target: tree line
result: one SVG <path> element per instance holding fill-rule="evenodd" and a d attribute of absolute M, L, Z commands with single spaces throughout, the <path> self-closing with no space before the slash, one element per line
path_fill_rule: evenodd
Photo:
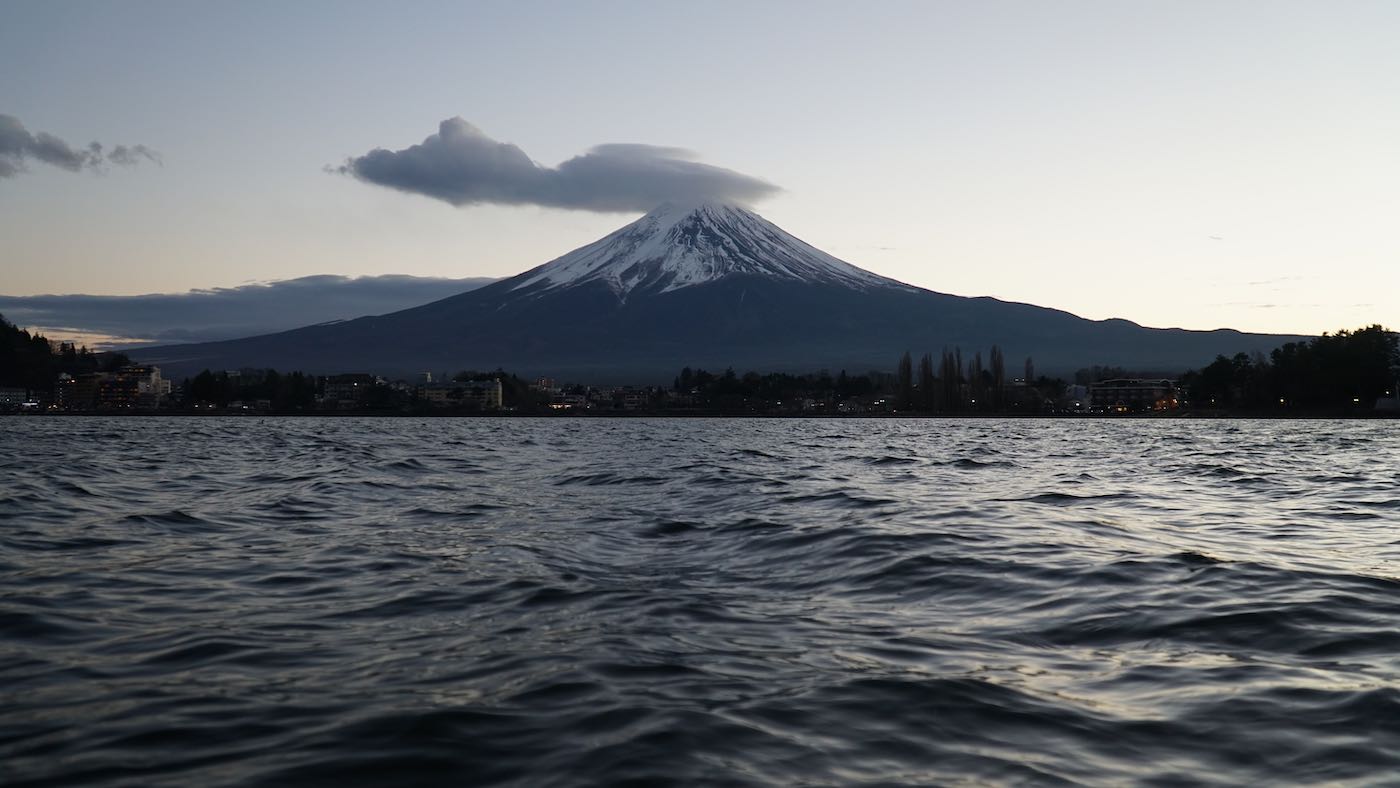
<path fill-rule="evenodd" d="M 1048 407 L 1064 388 L 1063 381 L 1043 376 L 1036 378 L 1033 357 L 1024 360 L 1020 379 L 1008 378 L 1004 352 L 996 345 L 992 345 L 985 361 L 979 349 L 965 363 L 961 348 L 943 349 L 936 365 L 931 352 L 921 355 L 916 374 L 911 354 L 906 351 L 897 364 L 897 404 L 900 409 L 936 413 L 969 413 L 1038 412 Z"/>
<path fill-rule="evenodd" d="M 75 377 L 79 375 L 105 371 L 113 371 L 131 363 L 130 359 L 123 353 L 94 353 L 83 346 L 67 342 L 55 344 L 41 334 L 18 328 L 0 315 L 0 386 L 23 388 L 43 398 L 51 397 L 57 376 L 65 373 Z"/>
<path fill-rule="evenodd" d="M 1358 407 L 1369 410 L 1376 400 L 1389 392 L 1393 397 L 1400 372 L 1400 335 L 1377 324 L 1353 331 L 1343 330 L 1301 342 L 1290 342 L 1272 351 L 1269 355 L 1240 353 L 1228 358 L 1222 355 L 1203 369 L 1183 375 L 1181 381 L 1195 407 L 1254 409 L 1296 408 L 1323 411 L 1349 410 Z"/>
<path fill-rule="evenodd" d="M 202 403 L 224 408 L 235 402 L 268 402 L 272 410 L 283 412 L 314 410 L 319 392 L 317 378 L 300 372 L 280 373 L 276 369 L 253 370 L 231 376 L 227 371 L 215 372 L 205 369 L 193 377 L 185 379 L 181 384 L 180 401 L 190 404 Z"/>
<path fill-rule="evenodd" d="M 747 372 L 740 376 L 731 368 L 720 374 L 687 367 L 673 380 L 673 391 L 691 397 L 695 407 L 723 412 L 751 412 L 786 408 L 794 402 L 808 400 L 818 403 L 860 402 L 864 406 L 882 403 L 897 411 L 932 413 L 995 413 L 1047 411 L 1063 389 L 1063 381 L 1035 375 L 1033 359 L 1025 359 L 1020 380 L 1008 377 L 1004 352 L 994 345 L 985 358 L 979 350 L 965 361 L 961 349 L 943 350 L 936 363 L 932 353 L 923 354 L 916 369 L 912 355 L 906 351 L 898 360 L 895 373 L 875 372 L 853 375 L 843 371 L 834 376 L 827 371 L 805 374 Z"/>

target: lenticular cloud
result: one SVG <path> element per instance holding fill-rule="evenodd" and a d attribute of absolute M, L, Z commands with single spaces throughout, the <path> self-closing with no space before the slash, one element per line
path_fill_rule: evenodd
<path fill-rule="evenodd" d="M 485 204 L 530 205 L 604 212 L 645 211 L 667 201 L 716 201 L 749 205 L 778 191 L 775 185 L 742 173 L 694 161 L 694 154 L 683 149 L 635 144 L 600 145 L 553 168 L 536 164 L 517 145 L 496 141 L 460 117 L 442 121 L 437 132 L 419 144 L 395 151 L 379 148 L 333 169 L 367 182 L 438 199 L 456 206 Z"/>

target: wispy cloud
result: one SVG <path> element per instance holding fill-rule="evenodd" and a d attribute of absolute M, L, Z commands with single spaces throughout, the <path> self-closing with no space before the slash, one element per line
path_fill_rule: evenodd
<path fill-rule="evenodd" d="M 1260 286 L 1275 285 L 1290 282 L 1302 281 L 1308 279 L 1309 277 L 1298 275 L 1292 276 L 1285 276 L 1245 282 L 1246 286 Z"/>
<path fill-rule="evenodd" d="M 82 148 L 75 147 L 58 137 L 46 132 L 31 133 L 17 117 L 0 113 L 0 178 L 13 177 L 27 170 L 27 162 L 32 160 L 74 172 L 86 169 L 101 169 L 107 164 L 130 166 L 145 161 L 161 164 L 160 155 L 145 145 L 118 145 L 107 152 L 101 143 L 95 141 Z"/>
<path fill-rule="evenodd" d="M 354 278 L 331 275 L 320 275 L 237 287 L 195 290 L 184 293 L 126 296 L 70 295 L 0 296 L 0 313 L 17 325 L 39 329 L 53 338 L 84 337 L 89 343 L 113 345 L 140 342 L 190 342 L 220 340 L 286 330 L 310 324 L 397 311 L 474 289 L 493 280 L 433 278 L 393 275 Z"/>
<path fill-rule="evenodd" d="M 1274 309 L 1285 308 L 1289 309 L 1302 308 L 1322 308 L 1336 305 L 1328 305 L 1317 303 L 1273 303 L 1265 302 L 1234 301 L 1230 302 L 1217 302 L 1206 305 L 1214 307 L 1241 307 L 1255 309 Z"/>
<path fill-rule="evenodd" d="M 456 206 L 483 204 L 530 205 L 604 212 L 646 211 L 668 201 L 710 200 L 750 204 L 780 191 L 771 183 L 735 171 L 697 162 L 693 153 L 684 149 L 636 144 L 599 145 L 552 168 L 535 163 L 517 145 L 496 141 L 459 116 L 441 122 L 437 133 L 427 137 L 422 143 L 399 150 L 376 149 L 330 169 L 371 183 L 438 199 Z"/>

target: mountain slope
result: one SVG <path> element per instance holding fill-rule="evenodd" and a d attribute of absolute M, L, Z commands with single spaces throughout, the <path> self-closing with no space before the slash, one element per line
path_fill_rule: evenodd
<path fill-rule="evenodd" d="M 797 282 L 839 284 L 855 289 L 907 286 L 851 265 L 806 244 L 753 213 L 734 206 L 710 203 L 687 207 L 668 203 L 600 240 L 522 274 L 511 290 L 539 293 L 595 282 L 603 283 L 623 300 L 632 292 L 663 293 L 736 275 L 756 275 Z"/>
<path fill-rule="evenodd" d="M 1145 328 L 1124 320 L 1089 321 L 1058 310 L 985 298 L 963 298 L 917 288 L 867 272 L 813 248 L 751 212 L 731 205 L 663 206 L 602 239 L 524 273 L 466 293 L 394 313 L 239 340 L 149 349 L 140 356 L 179 375 L 202 369 L 265 366 L 321 372 L 365 370 L 386 374 L 496 367 L 584 382 L 648 382 L 668 380 L 681 366 L 770 370 L 887 369 L 906 348 L 916 353 L 960 346 L 969 353 L 998 343 L 1013 362 L 1032 355 L 1039 369 L 1067 371 L 1096 363 L 1165 370 L 1202 366 L 1218 354 L 1270 349 L 1298 337 Z"/>

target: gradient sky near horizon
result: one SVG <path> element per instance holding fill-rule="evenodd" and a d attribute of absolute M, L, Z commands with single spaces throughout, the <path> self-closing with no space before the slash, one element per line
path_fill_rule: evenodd
<path fill-rule="evenodd" d="M 868 270 L 941 292 L 992 296 L 1151 325 L 1311 334 L 1379 322 L 1400 326 L 1400 2 L 709 2 L 412 2 L 9 2 L 0 25 L 0 112 L 73 144 L 144 144 L 163 161 L 77 173 L 30 160 L 27 172 L 0 178 L 0 294 L 170 292 L 316 275 L 510 276 L 589 242 L 640 215 L 499 205 L 459 207 L 326 171 L 375 148 L 401 149 L 421 141 L 456 115 L 550 167 L 606 142 L 691 148 L 704 162 L 770 181 L 783 191 L 756 206 L 767 218 L 814 245 Z"/>

